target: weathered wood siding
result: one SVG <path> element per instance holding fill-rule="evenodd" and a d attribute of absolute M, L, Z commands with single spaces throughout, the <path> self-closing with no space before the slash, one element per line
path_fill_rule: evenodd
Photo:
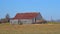
<path fill-rule="evenodd" d="M 24 24 L 32 24 L 32 19 L 21 19 L 20 21 Z"/>
<path fill-rule="evenodd" d="M 18 24 L 18 20 L 10 20 L 10 24 Z"/>
<path fill-rule="evenodd" d="M 19 20 L 10 20 L 10 24 L 21 24 L 19 23 L 26 24 L 32 24 L 33 22 L 33 20 L 31 19 L 23 19 Z M 18 21 L 19 21 L 19 22 L 18 23 Z"/>
<path fill-rule="evenodd" d="M 36 18 L 36 20 L 42 20 L 43 18 L 41 14 L 39 13 Z"/>

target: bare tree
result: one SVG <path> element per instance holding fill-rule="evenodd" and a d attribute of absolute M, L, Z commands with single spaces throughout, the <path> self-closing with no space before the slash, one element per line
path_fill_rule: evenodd
<path fill-rule="evenodd" d="M 6 19 L 8 23 L 10 21 L 10 17 L 9 14 L 6 14 Z"/>

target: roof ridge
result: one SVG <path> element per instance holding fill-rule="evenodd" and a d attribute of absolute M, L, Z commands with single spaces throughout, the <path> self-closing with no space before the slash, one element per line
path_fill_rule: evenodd
<path fill-rule="evenodd" d="M 25 12 L 28 13 L 41 13 L 39 12 Z M 26 14 L 24 13 L 16 13 L 19 14 Z"/>

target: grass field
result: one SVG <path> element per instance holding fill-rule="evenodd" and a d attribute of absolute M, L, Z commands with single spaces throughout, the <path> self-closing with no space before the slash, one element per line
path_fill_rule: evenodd
<path fill-rule="evenodd" d="M 60 34 L 60 24 L 35 24 L 23 25 L 16 25 L 4 24 L 0 24 L 0 34 Z"/>

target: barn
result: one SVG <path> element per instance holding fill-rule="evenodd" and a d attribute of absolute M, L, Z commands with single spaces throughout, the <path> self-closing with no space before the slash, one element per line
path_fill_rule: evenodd
<path fill-rule="evenodd" d="M 34 12 L 30 13 L 17 13 L 15 17 L 11 19 L 10 20 L 10 24 L 29 24 L 36 23 L 38 20 L 42 20 L 43 19 L 40 13 Z"/>

